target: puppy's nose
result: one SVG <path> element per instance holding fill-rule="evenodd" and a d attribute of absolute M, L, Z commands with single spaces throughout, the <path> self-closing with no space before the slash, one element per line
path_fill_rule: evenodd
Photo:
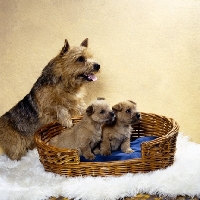
<path fill-rule="evenodd" d="M 114 112 L 109 112 L 110 116 L 114 117 L 115 116 Z"/>
<path fill-rule="evenodd" d="M 93 65 L 93 69 L 98 71 L 100 69 L 100 65 L 96 63 L 96 64 Z"/>
<path fill-rule="evenodd" d="M 141 116 L 141 114 L 140 113 L 136 113 L 136 116 L 138 120 Z"/>

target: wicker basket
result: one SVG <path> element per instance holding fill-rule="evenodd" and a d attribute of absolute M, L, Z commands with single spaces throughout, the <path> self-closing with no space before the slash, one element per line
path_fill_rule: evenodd
<path fill-rule="evenodd" d="M 176 148 L 176 139 L 178 134 L 179 126 L 173 119 L 158 115 L 155 114 L 141 113 L 142 117 L 141 121 L 137 124 L 133 126 L 132 137 L 131 139 L 133 140 L 139 137 L 150 136 L 157 136 L 158 138 L 148 142 L 143 142 L 141 145 L 141 158 L 133 159 L 122 161 L 98 162 L 80 162 L 80 158 L 78 155 L 78 150 L 74 149 L 64 149 L 58 148 L 48 145 L 49 140 L 53 137 L 61 132 L 65 127 L 56 122 L 46 125 L 38 130 L 35 134 L 35 140 L 41 163 L 43 164 L 45 170 L 49 172 L 53 172 L 61 175 L 68 176 L 105 176 L 112 175 L 116 176 L 128 173 L 147 172 L 167 167 L 173 164 L 174 160 L 174 156 Z M 81 120 L 81 117 L 77 118 L 72 118 L 74 124 Z"/>

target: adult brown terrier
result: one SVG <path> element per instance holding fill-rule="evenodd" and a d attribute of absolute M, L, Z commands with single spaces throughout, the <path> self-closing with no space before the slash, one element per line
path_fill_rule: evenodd
<path fill-rule="evenodd" d="M 113 106 L 112 108 L 116 116 L 114 123 L 106 125 L 104 125 L 103 130 L 102 141 L 100 144 L 100 151 L 101 155 L 110 155 L 112 150 L 116 150 L 120 147 L 122 152 L 127 153 L 132 153 L 133 151 L 130 147 L 130 140 L 132 125 L 137 122 L 140 118 L 140 113 L 138 113 L 136 107 L 136 103 L 132 101 L 128 100 L 127 101 L 121 102 Z"/>
<path fill-rule="evenodd" d="M 13 160 L 18 160 L 25 155 L 28 149 L 34 148 L 34 143 L 33 136 L 36 130 L 43 125 L 51 122 L 57 120 L 64 126 L 71 127 L 72 125 L 71 117 L 73 117 L 81 114 L 85 108 L 85 105 L 83 99 L 85 92 L 84 84 L 90 82 L 97 80 L 97 78 L 94 74 L 99 71 L 100 65 L 92 59 L 92 55 L 88 51 L 88 39 L 86 38 L 79 47 L 70 48 L 67 40 L 65 40 L 64 46 L 58 55 L 49 62 L 47 66 L 43 70 L 41 76 L 39 77 L 29 93 L 10 110 L 0 117 L 0 150 Z"/>
<path fill-rule="evenodd" d="M 74 148 L 79 150 L 79 155 L 83 155 L 86 159 L 92 160 L 95 159 L 95 155 L 93 154 L 93 150 L 96 145 L 101 141 L 102 133 L 102 124 L 112 122 L 114 119 L 114 113 L 109 107 L 105 100 L 96 100 L 87 108 L 85 113 L 83 116 L 82 120 L 76 124 L 71 129 L 67 129 L 63 131 L 63 132 L 56 136 L 51 139 L 49 144 L 60 148 L 70 148 L 74 149 Z"/>

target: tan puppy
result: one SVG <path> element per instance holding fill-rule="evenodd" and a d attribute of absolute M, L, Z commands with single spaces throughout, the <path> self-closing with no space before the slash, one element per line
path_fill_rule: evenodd
<path fill-rule="evenodd" d="M 94 147 L 101 141 L 102 133 L 102 124 L 111 122 L 114 120 L 114 112 L 110 109 L 108 103 L 107 105 L 106 101 L 101 99 L 102 100 L 97 100 L 92 103 L 86 110 L 86 112 L 83 116 L 83 118 L 80 122 L 76 124 L 70 129 L 65 130 L 60 134 L 56 136 L 50 140 L 50 145 L 52 145 L 56 146 L 60 148 L 74 148 L 79 150 L 79 154 L 84 156 L 87 159 L 94 160 L 95 156 L 92 152 Z"/>
<path fill-rule="evenodd" d="M 130 147 L 130 143 L 131 129 L 132 129 L 131 125 L 137 122 L 140 118 L 140 113 L 137 112 L 136 107 L 136 103 L 132 101 L 128 100 L 127 101 L 121 102 L 113 106 L 112 108 L 116 116 L 116 118 L 115 122 L 110 125 L 105 125 L 103 128 L 103 136 L 102 141 L 100 145 L 100 151 L 101 155 L 110 155 L 112 150 L 117 150 L 120 146 L 123 153 L 132 153 L 133 151 Z"/>

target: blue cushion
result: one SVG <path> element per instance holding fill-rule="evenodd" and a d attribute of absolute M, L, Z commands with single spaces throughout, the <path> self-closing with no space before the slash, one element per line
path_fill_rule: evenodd
<path fill-rule="evenodd" d="M 99 154 L 96 154 L 96 158 L 93 160 L 86 160 L 84 156 L 80 156 L 80 161 L 83 162 L 103 162 L 114 161 L 125 160 L 137 158 L 141 158 L 141 143 L 144 142 L 150 141 L 156 139 L 156 137 L 152 136 L 148 137 L 144 137 L 138 138 L 134 141 L 130 143 L 130 148 L 134 150 L 134 152 L 129 154 L 124 153 L 120 150 L 113 151 L 111 155 L 107 156 L 103 156 Z"/>

